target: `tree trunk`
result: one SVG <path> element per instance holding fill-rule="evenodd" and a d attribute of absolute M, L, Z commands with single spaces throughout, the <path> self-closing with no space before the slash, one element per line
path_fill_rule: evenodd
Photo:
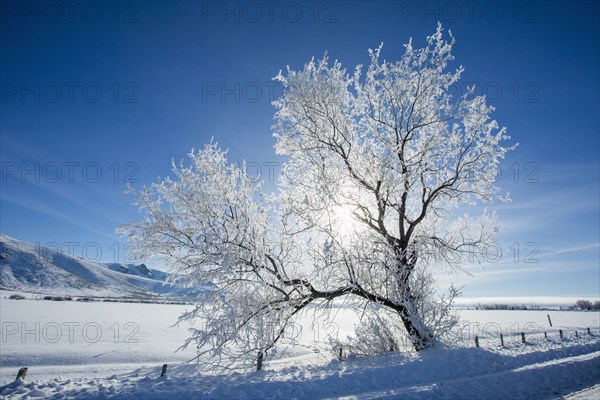
<path fill-rule="evenodd" d="M 428 348 L 432 345 L 432 341 L 430 337 L 426 333 L 421 331 L 422 327 L 418 326 L 413 322 L 414 315 L 410 315 L 408 312 L 400 313 L 403 324 L 408 334 L 410 339 L 413 346 L 416 351 L 420 351 Z"/>
<path fill-rule="evenodd" d="M 426 331 L 424 326 L 421 322 L 421 317 L 415 307 L 416 298 L 411 288 L 410 281 L 410 277 L 416 265 L 416 257 L 409 259 L 407 255 L 406 246 L 394 249 L 398 257 L 397 272 L 400 278 L 398 284 L 404 303 L 403 307 L 398 311 L 412 344 L 416 351 L 420 351 L 430 347 L 433 343 L 433 341 Z"/>

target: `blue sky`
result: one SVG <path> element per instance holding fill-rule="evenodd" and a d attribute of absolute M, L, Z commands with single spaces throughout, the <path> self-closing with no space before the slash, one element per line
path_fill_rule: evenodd
<path fill-rule="evenodd" d="M 469 277 L 452 278 L 465 285 L 464 296 L 600 296 L 599 133 L 600 8 L 597 2 L 433 2 L 407 1 L 231 2 L 209 1 L 52 3 L 3 1 L 0 17 L 1 137 L 2 188 L 0 195 L 0 231 L 18 239 L 57 246 L 94 261 L 126 261 L 126 244 L 114 233 L 115 227 L 138 217 L 130 196 L 123 194 L 127 183 L 140 187 L 169 174 L 171 158 L 180 159 L 193 147 L 198 148 L 213 138 L 230 150 L 231 161 L 249 160 L 267 181 L 283 160 L 274 154 L 271 128 L 274 109 L 269 103 L 282 92 L 270 79 L 288 65 L 297 70 L 313 56 L 319 57 L 326 51 L 350 69 L 368 62 L 367 50 L 384 42 L 384 58 L 397 59 L 411 35 L 417 47 L 434 31 L 438 20 L 456 36 L 455 61 L 465 67 L 463 83 L 478 83 L 477 93 L 486 93 L 496 108 L 494 116 L 520 146 L 505 160 L 500 185 L 512 194 L 512 203 L 498 206 L 498 216 L 503 227 L 497 240 L 504 257 Z"/>

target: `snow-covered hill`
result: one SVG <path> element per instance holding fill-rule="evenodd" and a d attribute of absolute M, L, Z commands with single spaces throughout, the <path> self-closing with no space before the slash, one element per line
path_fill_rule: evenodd
<path fill-rule="evenodd" d="M 31 292 L 56 295 L 135 298 L 185 297 L 198 291 L 165 284 L 167 274 L 161 271 L 148 269 L 145 265 L 121 264 L 102 264 L 88 261 L 48 248 L 15 239 L 0 233 L 0 288 L 8 290 Z"/>

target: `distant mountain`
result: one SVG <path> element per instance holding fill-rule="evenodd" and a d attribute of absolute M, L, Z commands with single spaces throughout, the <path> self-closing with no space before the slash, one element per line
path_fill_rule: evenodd
<path fill-rule="evenodd" d="M 48 248 L 15 239 L 0 233 L 0 289 L 60 295 L 126 298 L 186 298 L 203 292 L 204 288 L 194 289 L 186 288 L 165 284 L 168 274 L 161 271 L 150 269 L 145 265 L 111 263 L 103 264 L 88 261 Z"/>
<path fill-rule="evenodd" d="M 112 270 L 123 273 L 142 277 L 156 280 L 165 281 L 169 274 L 160 270 L 150 269 L 144 264 L 134 264 L 112 263 L 105 263 L 101 264 Z"/>

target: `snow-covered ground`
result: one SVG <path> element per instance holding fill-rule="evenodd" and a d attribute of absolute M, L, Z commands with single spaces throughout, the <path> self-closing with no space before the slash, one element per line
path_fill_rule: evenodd
<path fill-rule="evenodd" d="M 343 338 L 352 332 L 358 317 L 344 308 L 334 309 L 338 314 L 335 323 L 313 325 L 309 316 L 302 317 L 296 328 L 301 344 L 266 360 L 264 371 L 214 375 L 200 374 L 198 365 L 183 363 L 195 356 L 192 349 L 174 353 L 187 336 L 186 326 L 171 327 L 188 305 L 58 302 L 27 300 L 8 300 L 0 293 L 1 336 L 0 351 L 0 396 L 6 398 L 44 397 L 57 398 L 227 398 L 487 398 L 570 398 L 577 399 L 600 398 L 600 312 L 531 311 L 461 311 L 462 321 L 461 339 L 456 347 L 416 353 L 390 354 L 367 358 L 352 358 L 339 362 L 327 349 L 328 338 Z M 25 382 L 13 382 L 19 367 L 29 367 Z M 167 376 L 160 379 L 160 369 L 163 363 L 169 364 Z M 481 348 L 474 348 L 473 335 L 479 336 Z M 500 347 L 499 330 L 504 335 L 505 347 Z M 520 332 L 525 332 L 527 343 L 521 344 Z M 564 339 L 559 339 L 558 329 L 563 329 Z M 547 314 L 552 318 L 553 328 L 549 326 Z M 592 329 L 593 337 L 587 334 L 587 326 Z"/>

